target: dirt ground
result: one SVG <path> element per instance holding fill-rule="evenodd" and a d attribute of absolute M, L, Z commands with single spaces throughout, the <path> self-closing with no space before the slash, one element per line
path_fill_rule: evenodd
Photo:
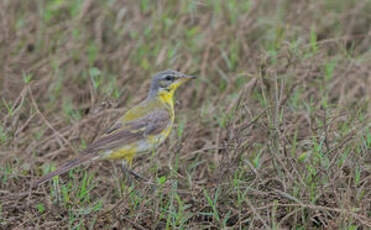
<path fill-rule="evenodd" d="M 245 0 L 152 1 L 148 0 L 73 1 L 53 0 L 1 0 L 0 5 L 0 229 L 359 229 L 370 229 L 371 223 L 371 2 L 367 0 L 305 0 Z M 128 183 L 120 172 L 120 162 L 101 161 L 76 168 L 34 189 L 32 183 L 64 162 L 78 156 L 83 149 L 105 131 L 123 113 L 146 97 L 153 74 L 166 69 L 173 69 L 200 77 L 177 90 L 175 102 L 176 116 L 174 128 L 165 143 L 151 153 L 141 155 L 134 158 L 133 169 L 150 180 L 152 184 L 140 182 Z"/>

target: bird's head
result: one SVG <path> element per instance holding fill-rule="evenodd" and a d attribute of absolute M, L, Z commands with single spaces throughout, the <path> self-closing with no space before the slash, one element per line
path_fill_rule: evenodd
<path fill-rule="evenodd" d="M 154 75 L 149 96 L 154 96 L 160 94 L 168 94 L 172 96 L 177 88 L 184 83 L 191 79 L 195 79 L 196 77 L 194 76 L 186 75 L 182 73 L 172 70 L 165 70 L 167 71 L 160 72 Z"/>

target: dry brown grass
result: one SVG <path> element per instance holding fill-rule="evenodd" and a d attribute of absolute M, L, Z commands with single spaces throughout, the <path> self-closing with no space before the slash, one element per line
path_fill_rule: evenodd
<path fill-rule="evenodd" d="M 370 17 L 371 5 L 368 0 L 310 1 L 135 1 L 13 1 L 0 1 L 0 229 L 177 229 L 368 229 L 371 225 L 370 155 L 371 150 L 370 109 L 371 88 Z M 201 78 L 177 92 L 177 124 L 167 141 L 155 153 L 136 157 L 133 168 L 158 184 L 156 192 L 149 185 L 138 183 L 131 187 L 125 185 L 116 163 L 100 162 L 73 171 L 32 191 L 31 183 L 56 165 L 76 156 L 81 149 L 96 138 L 122 113 L 145 97 L 153 73 L 169 68 L 197 75 Z"/>

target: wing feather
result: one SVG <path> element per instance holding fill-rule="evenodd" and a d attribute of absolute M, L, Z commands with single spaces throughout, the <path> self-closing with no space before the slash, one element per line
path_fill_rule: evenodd
<path fill-rule="evenodd" d="M 112 129 L 101 137 L 97 139 L 94 143 L 90 144 L 84 152 L 97 152 L 114 149 L 123 146 L 136 142 L 144 138 L 148 135 L 155 135 L 160 133 L 168 126 L 171 121 L 169 112 L 166 110 L 156 110 L 143 117 L 128 122 L 124 124 L 119 125 L 119 123 L 115 124 Z"/>

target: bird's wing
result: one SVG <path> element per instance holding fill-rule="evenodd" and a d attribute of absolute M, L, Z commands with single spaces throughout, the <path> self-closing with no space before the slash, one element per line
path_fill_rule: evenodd
<path fill-rule="evenodd" d="M 117 123 L 109 131 L 99 138 L 93 143 L 88 146 L 84 152 L 88 153 L 95 152 L 99 152 L 113 149 L 133 143 L 142 139 L 149 135 L 155 135 L 160 133 L 168 126 L 171 121 L 169 112 L 166 110 L 156 110 L 140 118 L 127 122 L 123 124 Z"/>

